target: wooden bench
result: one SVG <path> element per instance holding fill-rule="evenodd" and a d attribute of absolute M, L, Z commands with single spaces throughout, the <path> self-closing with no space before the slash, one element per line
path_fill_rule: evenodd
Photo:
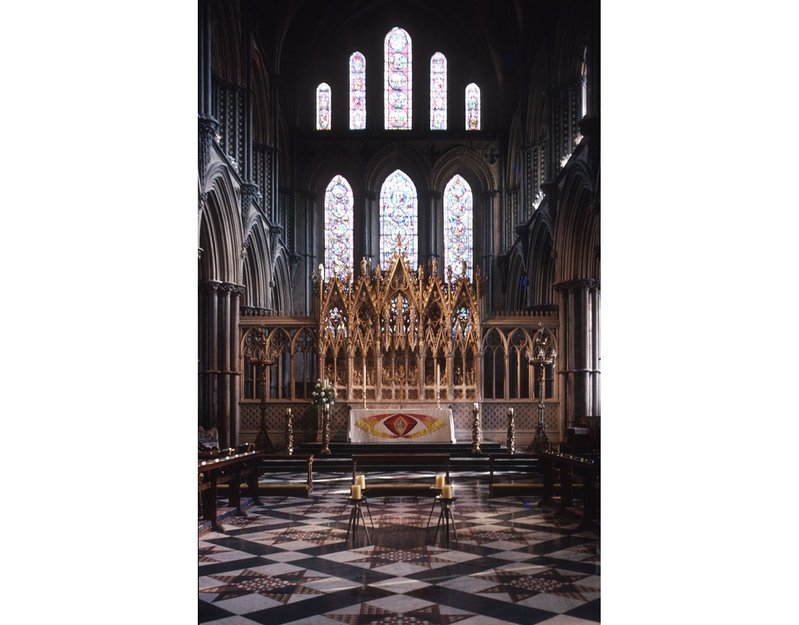
<path fill-rule="evenodd" d="M 450 484 L 449 467 L 449 454 L 419 454 L 380 453 L 352 455 L 352 481 L 354 485 L 357 474 L 362 473 L 366 476 L 365 496 L 431 496 L 438 493 L 434 490 L 436 474 L 445 474 L 445 483 Z M 425 473 L 430 474 L 427 479 L 422 475 L 414 475 L 412 479 L 370 478 L 367 473 L 368 471 L 384 473 L 389 472 Z"/>
<path fill-rule="evenodd" d="M 583 457 L 557 452 L 548 451 L 538 454 L 543 463 L 544 490 L 542 503 L 554 504 L 552 498 L 555 494 L 555 472 L 559 472 L 560 497 L 559 508 L 561 513 L 566 513 L 569 506 L 573 506 L 573 484 L 575 476 L 581 481 L 583 506 L 580 528 L 590 528 L 593 521 L 599 519 L 598 490 L 598 484 L 600 472 L 600 462 L 598 457 Z"/>
<path fill-rule="evenodd" d="M 198 461 L 198 492 L 200 499 L 201 515 L 204 520 L 209 520 L 214 531 L 221 531 L 221 527 L 218 522 L 218 502 L 220 486 L 226 485 L 229 506 L 235 509 L 235 515 L 246 516 L 241 507 L 241 486 L 245 485 L 248 496 L 252 497 L 253 501 L 258 501 L 257 482 L 260 471 L 259 465 L 264 454 L 252 451 L 222 455 Z"/>

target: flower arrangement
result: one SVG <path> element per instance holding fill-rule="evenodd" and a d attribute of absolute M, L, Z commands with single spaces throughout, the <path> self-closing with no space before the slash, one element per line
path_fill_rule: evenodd
<path fill-rule="evenodd" d="M 319 407 L 332 406 L 335 402 L 335 388 L 328 379 L 324 378 L 324 379 L 317 380 L 312 395 L 312 404 Z"/>

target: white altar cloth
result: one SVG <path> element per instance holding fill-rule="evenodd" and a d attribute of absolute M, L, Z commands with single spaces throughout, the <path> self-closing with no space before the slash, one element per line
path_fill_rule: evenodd
<path fill-rule="evenodd" d="M 348 438 L 351 443 L 384 443 L 391 444 L 414 443 L 456 443 L 452 410 L 434 407 L 397 408 L 350 409 Z"/>

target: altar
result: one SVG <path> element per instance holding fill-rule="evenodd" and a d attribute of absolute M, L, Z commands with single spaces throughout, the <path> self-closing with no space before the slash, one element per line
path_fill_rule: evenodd
<path fill-rule="evenodd" d="M 374 408 L 370 409 L 358 408 L 350 409 L 348 435 L 348 440 L 352 443 L 382 443 L 391 444 L 414 443 L 456 443 L 452 409 L 419 406 L 414 408 Z"/>

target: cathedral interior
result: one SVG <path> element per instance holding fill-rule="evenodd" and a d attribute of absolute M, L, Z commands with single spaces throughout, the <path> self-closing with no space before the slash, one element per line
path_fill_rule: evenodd
<path fill-rule="evenodd" d="M 599 621 L 600 283 L 600 24 L 598 0 L 365 0 L 198 0 L 198 393 L 200 533 L 199 623 L 425 623 L 577 625 Z"/>
<path fill-rule="evenodd" d="M 792 223 L 797 129 L 791 122 L 796 22 L 789 3 L 648 3 L 618 0 L 202 0 L 196 3 L 9 2 L 2 28 L 5 210 L 0 251 L 9 278 L 3 319 L 5 515 L 3 614 L 8 622 L 203 623 L 218 625 L 522 624 L 791 622 L 798 554 L 791 530 L 797 420 L 791 408 L 798 348 L 792 284 L 799 249 Z M 600 227 L 600 152 L 608 211 Z"/>
<path fill-rule="evenodd" d="M 569 428 L 587 427 L 596 443 L 600 427 L 600 122 L 599 3 L 584 0 L 548 1 L 231 1 L 199 2 L 198 418 L 200 428 L 216 428 L 222 448 L 255 441 L 262 416 L 275 449 L 285 446 L 282 421 L 289 407 L 295 416 L 294 435 L 298 442 L 318 439 L 318 420 L 311 409 L 311 393 L 317 379 L 330 379 L 338 390 L 330 421 L 332 440 L 344 440 L 349 405 L 443 401 L 452 409 L 456 438 L 470 438 L 471 403 L 480 402 L 484 437 L 503 438 L 508 408 L 516 410 L 518 445 L 530 444 L 539 420 L 538 395 L 543 394 L 543 428 L 550 442 L 565 442 Z M 542 367 L 532 364 L 533 343 L 538 332 L 546 332 L 558 357 Z M 379 290 L 375 278 L 418 281 L 418 289 Z M 448 289 L 461 283 L 468 285 L 459 299 Z"/>
<path fill-rule="evenodd" d="M 198 621 L 223 625 L 261 623 L 541 623 L 572 625 L 599 621 L 600 293 L 600 73 L 599 2 L 595 0 L 396 0 L 200 0 L 198 6 L 198 386 L 200 554 Z"/>

